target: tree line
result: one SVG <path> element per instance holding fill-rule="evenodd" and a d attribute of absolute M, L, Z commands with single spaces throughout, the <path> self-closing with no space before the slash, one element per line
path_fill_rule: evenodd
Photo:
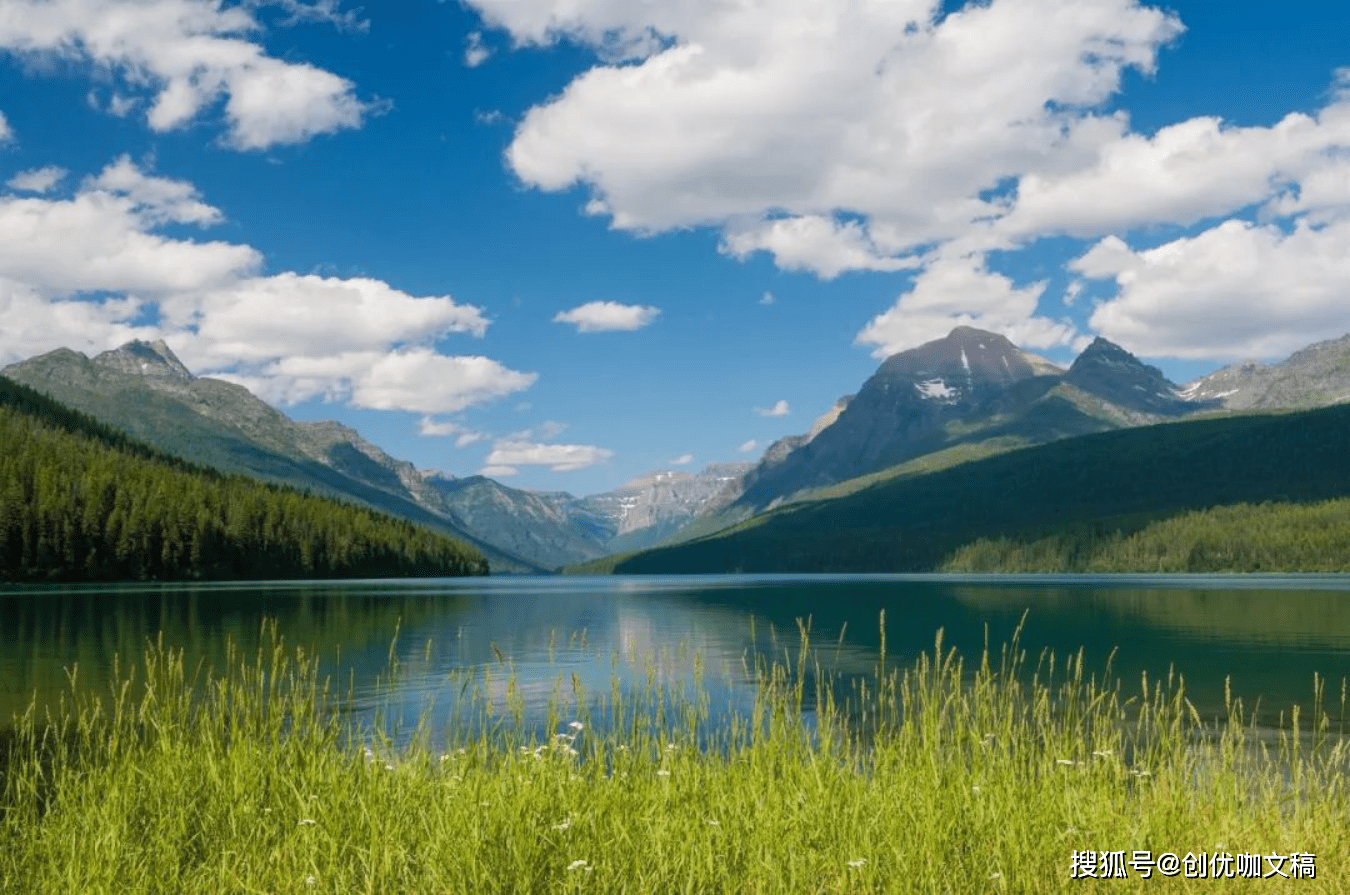
<path fill-rule="evenodd" d="M 148 580 L 440 576 L 488 573 L 486 561 L 476 549 L 428 529 L 361 507 L 199 467 L 164 454 L 24 386 L 0 376 L 0 579 L 11 581 Z"/>
<path fill-rule="evenodd" d="M 889 479 L 841 498 L 787 505 L 708 537 L 609 560 L 619 573 L 723 572 L 980 571 L 1324 571 L 1350 568 L 1345 548 L 1350 534 L 1350 405 L 1290 413 L 1244 415 L 1185 421 L 1082 436 L 1010 452 L 937 471 Z"/>

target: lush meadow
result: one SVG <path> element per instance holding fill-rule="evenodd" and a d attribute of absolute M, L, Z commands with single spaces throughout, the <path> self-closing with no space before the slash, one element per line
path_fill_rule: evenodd
<path fill-rule="evenodd" d="M 397 741 L 350 724 L 349 697 L 320 677 L 315 658 L 278 643 L 217 670 L 185 668 L 181 655 L 156 646 L 101 699 L 81 695 L 20 717 L 5 747 L 0 792 L 0 888 L 7 892 L 155 893 L 184 892 L 1061 892 L 1099 884 L 1111 890 L 1252 891 L 1273 883 L 1249 877 L 1252 853 L 1261 876 L 1273 872 L 1266 856 L 1316 855 L 1278 864 L 1299 892 L 1344 892 L 1350 831 L 1341 722 L 1347 704 L 1343 687 L 1330 695 L 1331 713 L 1291 719 L 1287 731 L 1257 736 L 1234 700 L 1224 725 L 1198 717 L 1178 676 L 1119 685 L 1106 668 L 1092 673 L 1078 656 L 1026 655 L 1015 642 L 970 664 L 942 647 L 901 669 L 883 663 L 876 683 L 837 690 L 821 683 L 810 644 L 760 668 L 755 709 L 708 734 L 713 709 L 699 692 L 673 688 L 653 672 L 645 689 L 584 695 L 562 674 L 545 729 L 529 722 L 505 662 L 493 687 L 467 677 L 453 691 L 459 722 L 444 730 L 422 727 Z M 1130 861 L 1145 849 L 1153 855 L 1232 854 L 1234 879 L 1142 875 Z M 1095 882 L 1071 878 L 1075 863 L 1100 875 L 1119 862 L 1096 853 L 1122 851 L 1126 878 Z"/>

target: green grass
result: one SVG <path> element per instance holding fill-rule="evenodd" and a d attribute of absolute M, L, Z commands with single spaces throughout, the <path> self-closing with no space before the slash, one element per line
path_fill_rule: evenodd
<path fill-rule="evenodd" d="M 1058 892 L 1078 889 L 1069 872 L 1074 850 L 1174 852 L 1315 853 L 1317 878 L 1294 882 L 1300 892 L 1343 892 L 1349 838 L 1345 747 L 1325 715 L 1297 720 L 1279 736 L 1254 739 L 1235 701 L 1224 726 L 1206 725 L 1187 701 L 1179 677 L 1141 681 L 1131 694 L 1086 672 L 1080 655 L 1029 662 L 1016 642 L 970 666 L 942 647 L 940 635 L 933 651 L 905 669 L 881 668 L 877 684 L 854 687 L 846 698 L 803 691 L 814 656 L 806 644 L 790 666 L 760 667 L 756 708 L 701 748 L 696 732 L 711 710 L 700 692 L 673 693 L 652 676 L 644 692 L 602 694 L 609 726 L 591 725 L 587 698 L 554 702 L 547 736 L 528 735 L 517 690 L 489 708 L 482 683 L 460 690 L 466 712 L 487 724 L 456 726 L 442 745 L 424 726 L 403 747 L 349 733 L 340 698 L 319 679 L 314 659 L 277 644 L 220 672 L 187 672 L 181 655 L 152 646 L 143 676 L 129 674 L 101 701 L 81 697 L 19 719 L 4 762 L 0 806 L 0 889 L 23 893 L 417 892 Z M 1141 879 L 1135 871 L 1109 888 L 1248 892 L 1269 882 Z M 798 709 L 816 699 L 819 727 L 809 730 Z"/>

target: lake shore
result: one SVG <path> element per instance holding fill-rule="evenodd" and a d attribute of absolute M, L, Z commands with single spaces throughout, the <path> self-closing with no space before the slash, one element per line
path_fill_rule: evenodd
<path fill-rule="evenodd" d="M 109 703 L 77 698 L 49 714 L 35 711 L 19 722 L 4 765 L 0 878 L 8 891 L 115 892 L 667 891 L 730 892 L 1052 892 L 1067 889 L 1077 876 L 1117 875 L 1111 885 L 1130 892 L 1168 879 L 1206 891 L 1247 890 L 1252 876 L 1298 875 L 1300 892 L 1339 892 L 1347 853 L 1346 749 L 1324 715 L 1256 749 L 1248 744 L 1240 703 L 1231 704 L 1229 725 L 1205 726 L 1176 680 L 1143 683 L 1136 694 L 1100 685 L 1076 658 L 1028 666 L 1015 641 L 969 666 L 942 645 L 902 668 L 886 668 L 841 704 L 822 688 L 809 725 L 803 719 L 805 647 L 790 666 L 762 666 L 754 709 L 709 740 L 702 730 L 710 708 L 696 693 L 673 694 L 654 677 L 645 695 L 614 692 L 600 724 L 586 712 L 552 712 L 547 737 L 528 732 L 518 694 L 487 704 L 467 686 L 465 710 L 491 723 L 442 732 L 417 731 L 398 749 L 377 733 L 353 731 L 312 657 L 273 644 L 215 674 L 185 668 L 180 652 L 152 648 L 143 678 L 122 680 Z M 1231 872 L 1230 879 L 1187 879 L 1197 866 Z"/>

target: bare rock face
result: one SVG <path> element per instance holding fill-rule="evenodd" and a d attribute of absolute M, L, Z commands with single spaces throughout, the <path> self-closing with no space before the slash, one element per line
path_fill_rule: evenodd
<path fill-rule="evenodd" d="M 740 503 L 762 508 L 804 489 L 827 485 L 889 466 L 942 446 L 949 424 L 991 412 L 991 404 L 1021 384 L 1044 376 L 1049 362 L 1022 351 L 1001 335 L 968 327 L 957 327 L 946 337 L 888 357 L 853 398 L 835 405 L 832 415 L 814 434 L 794 442 L 776 444 L 747 481 Z"/>
<path fill-rule="evenodd" d="M 653 472 L 629 481 L 616 490 L 583 498 L 581 503 L 596 514 L 610 520 L 615 528 L 608 552 L 621 552 L 652 545 L 675 533 L 691 519 L 703 512 L 728 488 L 736 489 L 743 475 L 753 467 L 748 463 L 710 464 L 698 473 L 667 470 Z"/>
<path fill-rule="evenodd" d="M 1188 383 L 1180 392 L 1182 397 L 1194 402 L 1209 401 L 1229 410 L 1304 409 L 1350 401 L 1350 335 L 1305 347 L 1280 363 L 1268 365 L 1251 360 L 1231 365 Z"/>
<path fill-rule="evenodd" d="M 1122 410 L 1163 417 L 1181 416 L 1201 409 L 1200 402 L 1189 400 L 1181 395 L 1177 386 L 1165 378 L 1159 369 L 1141 362 L 1133 354 L 1105 339 L 1097 337 L 1074 362 L 1064 377 L 1065 382 L 1111 403 Z"/>

